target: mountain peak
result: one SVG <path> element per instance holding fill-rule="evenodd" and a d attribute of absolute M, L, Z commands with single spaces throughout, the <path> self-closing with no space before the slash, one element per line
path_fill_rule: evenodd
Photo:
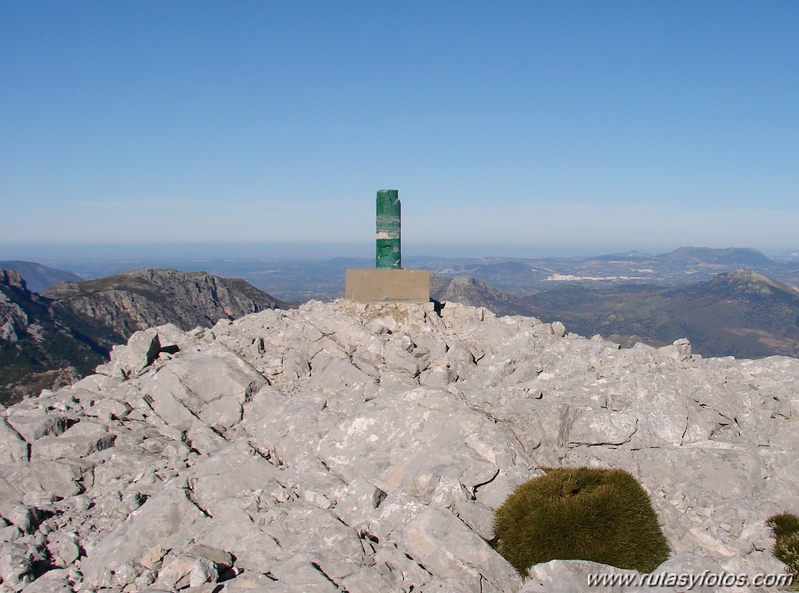
<path fill-rule="evenodd" d="M 27 286 L 25 281 L 18 272 L 0 267 L 0 284 L 27 291 Z"/>
<path fill-rule="evenodd" d="M 705 263 L 728 265 L 760 267 L 769 265 L 773 263 L 768 257 L 758 250 L 747 248 L 729 248 L 717 249 L 713 248 L 684 246 L 658 257 L 666 260 L 683 261 L 700 260 Z"/>
<path fill-rule="evenodd" d="M 770 284 L 774 282 L 774 281 L 762 273 L 742 267 L 734 270 L 726 274 L 728 276 L 742 281 L 753 282 L 765 282 Z"/>
<path fill-rule="evenodd" d="M 778 290 L 790 293 L 799 297 L 799 290 L 795 287 L 789 285 L 773 279 L 759 272 L 742 267 L 724 274 L 720 274 L 717 278 L 728 282 L 734 282 L 746 285 L 754 289 L 756 284 L 762 289 L 764 284 Z"/>
<path fill-rule="evenodd" d="M 512 315 L 521 313 L 528 314 L 530 309 L 518 298 L 488 284 L 482 280 L 467 276 L 457 276 L 451 279 L 434 275 L 431 284 L 431 298 L 441 302 L 455 302 L 487 308 L 499 315 Z"/>

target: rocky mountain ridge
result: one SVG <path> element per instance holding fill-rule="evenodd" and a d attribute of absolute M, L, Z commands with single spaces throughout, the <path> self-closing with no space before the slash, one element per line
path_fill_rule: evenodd
<path fill-rule="evenodd" d="M 530 315 L 533 309 L 522 299 L 496 288 L 481 280 L 465 276 L 457 276 L 453 278 L 443 277 L 432 273 L 430 291 L 431 299 L 441 302 L 456 302 L 472 306 L 489 308 L 495 315 Z"/>
<path fill-rule="evenodd" d="M 291 306 L 253 287 L 242 280 L 220 278 L 201 272 L 186 273 L 173 270 L 134 270 L 106 278 L 83 282 L 63 281 L 39 295 L 30 291 L 18 272 L 0 270 L 0 401 L 18 400 L 24 394 L 37 394 L 44 387 L 52 388 L 55 383 L 74 380 L 90 372 L 107 357 L 114 345 L 123 343 L 136 331 L 171 322 L 185 330 L 197 327 L 210 327 L 221 318 L 231 319 L 265 309 Z"/>
<path fill-rule="evenodd" d="M 93 370 L 96 365 L 103 361 L 105 352 L 99 344 L 87 336 L 63 323 L 58 317 L 53 315 L 48 300 L 28 290 L 24 279 L 16 272 L 0 268 L 0 402 L 17 401 L 25 394 L 38 393 L 43 389 L 68 384 Z"/>
<path fill-rule="evenodd" d="M 208 328 L 221 318 L 233 319 L 265 309 L 288 308 L 289 304 L 274 298 L 239 279 L 218 277 L 202 272 L 183 272 L 175 270 L 146 268 L 128 271 L 101 279 L 79 282 L 62 281 L 41 294 L 52 301 L 57 307 L 94 320 L 111 329 L 122 339 L 114 343 L 123 343 L 133 332 L 168 323 L 172 323 L 186 330 L 199 326 Z"/>
<path fill-rule="evenodd" d="M 757 360 L 703 359 L 684 340 L 659 349 L 641 345 L 625 350 L 604 340 L 567 334 L 563 325 L 525 317 L 497 317 L 488 310 L 460 305 L 363 305 L 340 301 L 332 303 L 309 302 L 294 310 L 267 310 L 189 333 L 169 325 L 136 333 L 93 375 L 71 386 L 5 409 L 0 427 L 0 538 L 0 591 L 234 593 L 253 590 L 283 592 L 422 592 L 507 593 L 579 590 L 586 572 L 620 572 L 610 567 L 558 560 L 535 566 L 522 579 L 493 548 L 493 512 L 519 484 L 540 474 L 542 467 L 572 466 L 617 467 L 631 472 L 649 492 L 673 554 L 658 571 L 757 575 L 784 571 L 769 551 L 774 542 L 764 520 L 775 513 L 799 510 L 796 458 L 799 435 L 799 360 L 779 356 Z M 738 591 L 765 591 L 750 585 Z"/>
<path fill-rule="evenodd" d="M 27 315 L 23 309 L 4 293 L 0 297 L 0 337 L 6 341 L 15 342 L 19 339 L 18 334 L 18 330 L 22 328 L 26 328 L 29 320 Z M 19 291 L 26 291 L 27 287 L 21 277 L 18 273 L 0 268 L 0 282 L 11 289 L 15 289 Z"/>

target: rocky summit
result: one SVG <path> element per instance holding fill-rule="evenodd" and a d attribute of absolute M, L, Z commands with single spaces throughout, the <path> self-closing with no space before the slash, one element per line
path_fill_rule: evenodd
<path fill-rule="evenodd" d="M 624 572 L 588 562 L 556 560 L 534 566 L 523 579 L 492 547 L 494 512 L 520 484 L 553 466 L 617 467 L 631 472 L 647 490 L 672 551 L 658 571 L 680 573 L 781 574 L 786 568 L 772 556 L 773 539 L 765 519 L 779 512 L 799 512 L 799 360 L 779 356 L 757 360 L 704 359 L 693 354 L 686 340 L 658 349 L 642 345 L 621 351 L 615 343 L 568 334 L 563 325 L 525 317 L 497 317 L 486 309 L 460 305 L 358 305 L 342 300 L 331 303 L 309 302 L 294 310 L 267 310 L 186 333 L 171 324 L 135 333 L 95 374 L 59 391 L 45 391 L 5 410 L 0 425 L 1 592 L 199 592 L 502 593 L 586 590 L 586 574 Z M 754 585 L 736 591 L 760 591 Z"/>

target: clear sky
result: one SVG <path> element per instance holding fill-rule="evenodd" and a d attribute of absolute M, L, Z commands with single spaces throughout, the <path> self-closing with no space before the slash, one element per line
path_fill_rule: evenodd
<path fill-rule="evenodd" d="M 530 2 L 279 2 L 42 1 L 0 0 L 0 249 L 40 243 L 370 243 L 374 236 L 374 197 L 377 189 L 398 188 L 403 207 L 404 246 L 445 244 L 547 254 L 575 248 L 591 253 L 625 249 L 661 252 L 683 245 L 791 250 L 799 248 L 799 1 Z"/>

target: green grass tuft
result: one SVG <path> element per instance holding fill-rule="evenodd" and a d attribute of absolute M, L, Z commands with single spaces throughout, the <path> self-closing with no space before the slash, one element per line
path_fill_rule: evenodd
<path fill-rule="evenodd" d="M 774 553 L 775 557 L 786 565 L 788 571 L 793 575 L 794 579 L 792 590 L 799 591 L 799 517 L 789 513 L 784 513 L 768 518 L 767 523 L 772 529 L 776 538 Z"/>
<path fill-rule="evenodd" d="M 581 559 L 644 572 L 651 572 L 669 557 L 669 548 L 647 494 L 631 474 L 622 470 L 583 468 L 549 469 L 547 474 L 521 485 L 495 513 L 496 550 L 524 576 L 532 565 L 556 559 Z"/>

